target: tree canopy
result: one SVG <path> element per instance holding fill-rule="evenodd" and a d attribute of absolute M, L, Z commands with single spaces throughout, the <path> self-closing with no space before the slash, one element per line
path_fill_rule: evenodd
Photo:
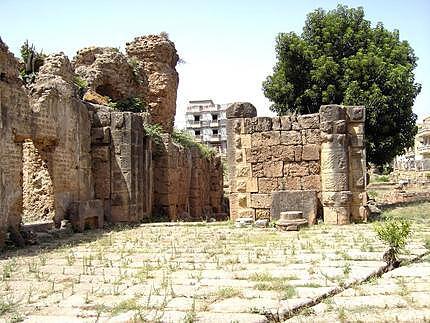
<path fill-rule="evenodd" d="M 399 40 L 399 30 L 389 31 L 379 22 L 372 28 L 370 21 L 366 20 L 363 8 L 351 8 L 339 5 L 336 9 L 329 11 L 318 9 L 308 14 L 302 34 L 298 35 L 293 32 L 279 34 L 276 43 L 277 61 L 272 73 L 263 83 L 264 95 L 272 101 L 271 110 L 281 115 L 289 113 L 305 114 L 318 112 L 320 105 L 327 104 L 362 105 L 366 106 L 366 145 L 368 161 L 381 165 L 390 161 L 397 155 L 403 153 L 405 148 L 412 146 L 416 130 L 416 116 L 412 110 L 414 100 L 421 90 L 421 84 L 415 83 L 414 74 L 417 58 L 408 42 Z"/>

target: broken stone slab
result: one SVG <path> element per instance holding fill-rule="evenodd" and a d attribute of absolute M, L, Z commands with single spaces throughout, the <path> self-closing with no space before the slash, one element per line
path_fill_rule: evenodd
<path fill-rule="evenodd" d="M 235 227 L 239 228 L 252 226 L 254 223 L 254 219 L 250 217 L 244 217 L 236 219 L 235 223 Z"/>
<path fill-rule="evenodd" d="M 257 219 L 259 220 L 255 221 L 255 227 L 262 228 L 267 228 L 269 225 L 269 219 Z"/>

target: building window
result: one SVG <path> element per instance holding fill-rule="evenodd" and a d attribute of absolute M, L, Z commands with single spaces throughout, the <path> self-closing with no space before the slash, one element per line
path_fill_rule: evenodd
<path fill-rule="evenodd" d="M 200 130 L 195 130 L 195 136 L 200 136 L 201 134 Z"/>
<path fill-rule="evenodd" d="M 212 133 L 214 134 L 212 135 L 218 135 L 218 129 L 213 129 Z"/>
<path fill-rule="evenodd" d="M 212 121 L 218 121 L 218 114 L 212 114 Z"/>
<path fill-rule="evenodd" d="M 200 120 L 200 115 L 194 115 L 194 120 L 195 122 L 199 122 Z"/>

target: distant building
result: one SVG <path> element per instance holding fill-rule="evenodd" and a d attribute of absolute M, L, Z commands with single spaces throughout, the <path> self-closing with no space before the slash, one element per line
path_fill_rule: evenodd
<path fill-rule="evenodd" d="M 226 122 L 226 109 L 229 104 L 216 104 L 211 100 L 199 100 L 195 101 L 189 101 L 186 113 L 186 130 L 198 141 L 216 149 L 220 154 L 225 156 L 227 147 Z"/>
<path fill-rule="evenodd" d="M 416 134 L 415 138 L 415 142 L 414 147 L 407 150 L 404 155 L 398 156 L 395 158 L 394 167 L 395 170 L 407 170 L 426 171 L 430 171 L 430 116 L 424 119 L 422 124 L 417 124 L 418 128 L 417 136 Z"/>

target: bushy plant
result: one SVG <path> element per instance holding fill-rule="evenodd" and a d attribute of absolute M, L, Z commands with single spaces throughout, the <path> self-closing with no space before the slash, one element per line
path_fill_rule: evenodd
<path fill-rule="evenodd" d="M 21 46 L 20 50 L 21 58 L 23 63 L 20 67 L 20 75 L 23 81 L 27 84 L 33 83 L 35 79 L 36 75 L 40 68 L 44 63 L 46 56 L 42 51 L 38 52 L 33 44 L 30 46 L 27 39 L 26 42 Z"/>
<path fill-rule="evenodd" d="M 147 135 L 152 138 L 156 145 L 161 144 L 162 142 L 162 135 L 163 131 L 162 127 L 158 124 L 145 124 L 144 127 L 144 129 Z"/>
<path fill-rule="evenodd" d="M 187 148 L 197 148 L 200 153 L 202 157 L 207 158 L 207 159 L 212 157 L 215 156 L 216 152 L 214 149 L 208 146 L 201 143 L 198 143 L 190 134 L 183 130 L 174 129 L 172 133 L 172 140 L 177 144 Z"/>
<path fill-rule="evenodd" d="M 109 103 L 109 106 L 114 109 L 119 111 L 126 112 L 135 112 L 137 113 L 146 111 L 146 105 L 144 101 L 139 98 L 135 97 L 132 97 L 124 99 L 118 101 L 112 102 Z"/>
<path fill-rule="evenodd" d="M 387 244 L 389 248 L 384 255 L 384 260 L 390 265 L 396 267 L 400 264 L 397 258 L 398 254 L 404 247 L 411 232 L 411 225 L 409 221 L 405 219 L 401 219 L 397 220 L 391 219 L 385 222 L 379 222 L 375 223 L 373 228 L 377 235 L 380 240 Z"/>
<path fill-rule="evenodd" d="M 88 87 L 88 82 L 84 79 L 79 76 L 75 76 L 73 82 L 74 80 L 74 84 L 77 86 L 78 90 L 80 99 L 81 98 L 83 97 L 85 92 Z"/>
<path fill-rule="evenodd" d="M 376 181 L 374 182 L 389 182 L 389 176 L 387 175 L 379 175 L 381 176 L 376 176 L 374 180 Z"/>

